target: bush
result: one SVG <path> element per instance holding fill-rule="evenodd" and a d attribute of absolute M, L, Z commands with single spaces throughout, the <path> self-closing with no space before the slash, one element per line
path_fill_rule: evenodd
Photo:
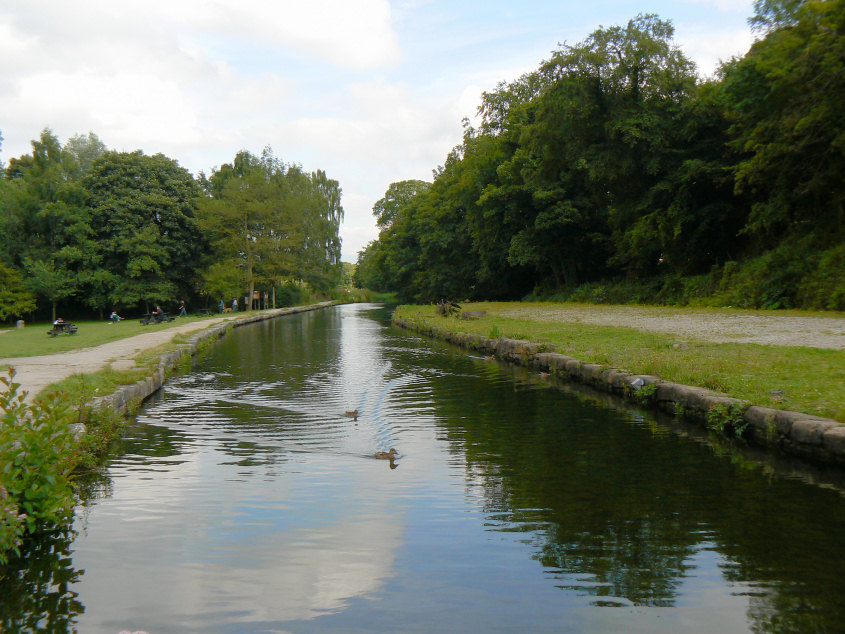
<path fill-rule="evenodd" d="M 819 256 L 817 265 L 804 277 L 799 286 L 797 296 L 800 304 L 806 308 L 829 310 L 845 310 L 845 242 L 837 247 L 822 252 Z"/>
<path fill-rule="evenodd" d="M 554 290 L 537 288 L 525 301 L 568 301 L 598 304 L 631 304 L 725 306 L 760 309 L 776 309 L 795 308 L 845 311 L 845 243 L 823 251 L 817 250 L 816 238 L 811 235 L 801 239 L 786 241 L 778 247 L 760 256 L 741 262 L 729 261 L 720 267 L 716 266 L 707 274 L 685 277 L 671 274 L 641 279 L 619 279 L 586 283 L 575 288 Z"/>
<path fill-rule="evenodd" d="M 0 378 L 5 389 L 0 397 L 0 491 L 0 561 L 4 561 L 8 550 L 16 548 L 22 535 L 36 530 L 67 524 L 72 515 L 74 499 L 69 477 L 74 441 L 70 426 L 73 414 L 71 409 L 57 397 L 45 404 L 31 405 L 24 402 L 26 393 L 19 391 L 20 386 L 13 381 L 15 371 L 10 369 L 8 377 Z"/>
<path fill-rule="evenodd" d="M 295 306 L 306 302 L 309 296 L 309 292 L 306 287 L 293 283 L 286 283 L 277 287 L 275 295 L 277 307 Z"/>

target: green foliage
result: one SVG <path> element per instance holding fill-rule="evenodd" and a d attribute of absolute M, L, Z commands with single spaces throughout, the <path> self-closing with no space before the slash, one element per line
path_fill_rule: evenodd
<path fill-rule="evenodd" d="M 35 309 L 35 296 L 27 290 L 18 271 L 0 261 L 0 320 L 21 316 Z"/>
<path fill-rule="evenodd" d="M 0 544 L 0 552 L 5 552 L 16 545 L 15 541 L 22 533 L 66 524 L 71 517 L 74 499 L 68 474 L 72 466 L 70 459 L 74 448 L 74 440 L 69 426 L 73 415 L 68 405 L 58 398 L 42 405 L 25 404 L 25 394 L 19 391 L 19 385 L 13 381 L 14 371 L 10 370 L 8 376 L 0 379 L 4 387 L 0 397 L 0 489 L 4 490 L 5 509 L 0 520 L 0 535 L 12 540 Z M 9 500 L 18 507 L 17 514 L 9 509 Z"/>
<path fill-rule="evenodd" d="M 199 189 L 192 176 L 175 161 L 160 154 L 148 156 L 138 151 L 130 153 L 108 152 L 95 161 L 84 182 L 90 196 L 91 226 L 99 247 L 100 267 L 114 274 L 105 282 L 113 284 L 106 294 L 108 301 L 116 306 L 130 307 L 143 303 L 168 301 L 191 293 L 198 267 L 207 253 L 206 241 L 195 221 L 195 202 Z"/>
<path fill-rule="evenodd" d="M 650 407 L 654 405 L 656 401 L 657 385 L 655 384 L 642 385 L 638 390 L 633 390 L 631 393 L 635 400 L 644 407 Z"/>
<path fill-rule="evenodd" d="M 409 203 L 415 196 L 428 190 L 432 184 L 419 180 L 407 180 L 393 183 L 389 186 L 384 196 L 374 204 L 373 210 L 378 226 L 383 229 L 389 227 L 405 205 Z"/>
<path fill-rule="evenodd" d="M 147 310 L 150 303 L 164 303 L 202 295 L 213 301 L 251 293 L 257 284 L 270 293 L 274 286 L 293 280 L 323 292 L 337 285 L 341 275 L 339 226 L 343 216 L 340 185 L 320 170 L 308 174 L 297 165 L 283 165 L 267 147 L 259 158 L 242 151 L 232 162 L 198 181 L 175 161 L 163 155 L 109 151 L 94 133 L 72 136 L 63 147 L 56 136 L 46 127 L 32 145 L 32 153 L 11 160 L 0 179 L 0 232 L 6 238 L 0 279 L 3 296 L 1 319 L 34 309 L 27 287 L 38 300 L 52 304 L 54 318 L 57 305 L 74 304 L 103 312 L 115 308 Z M 24 290 L 15 277 L 26 271 Z M 201 224 L 197 220 L 198 205 L 202 213 Z"/>
<path fill-rule="evenodd" d="M 207 184 L 210 196 L 199 200 L 198 219 L 214 253 L 209 265 L 203 272 L 202 290 L 212 298 L 231 297 L 263 287 L 268 290 L 293 281 L 303 281 L 319 291 L 328 290 L 339 282 L 341 274 L 339 228 L 343 216 L 340 185 L 320 171 L 307 175 L 299 166 L 282 164 L 267 147 L 260 158 L 246 151 L 239 152 L 231 164 L 226 164 L 213 172 Z"/>
<path fill-rule="evenodd" d="M 747 406 L 741 406 L 734 403 L 729 404 L 721 403 L 711 407 L 708 411 L 706 417 L 707 424 L 710 429 L 728 435 L 732 435 L 738 438 L 742 438 L 749 424 L 744 421 L 744 412 Z"/>
<path fill-rule="evenodd" d="M 813 232 L 832 241 L 841 240 L 844 216 L 845 190 L 841 175 L 845 166 L 845 116 L 841 107 L 845 94 L 845 0 L 828 0 L 820 2 L 799 2 L 795 0 L 761 0 L 756 3 L 756 23 L 767 29 L 767 36 L 756 42 L 745 57 L 728 65 L 723 73 L 730 115 L 734 121 L 733 143 L 744 155 L 736 167 L 736 187 L 754 201 L 744 232 L 769 248 L 782 241 L 787 233 L 801 235 Z"/>
<path fill-rule="evenodd" d="M 809 267 L 801 277 L 798 286 L 796 297 L 796 305 L 806 308 L 829 310 L 845 311 L 845 242 L 826 251 L 819 253 L 813 265 Z"/>
<path fill-rule="evenodd" d="M 276 290 L 276 305 L 280 307 L 300 305 L 308 296 L 308 290 L 304 286 L 291 282 L 280 285 Z"/>
<path fill-rule="evenodd" d="M 428 302 L 444 297 L 468 298 L 563 297 L 600 303 L 621 301 L 768 307 L 841 307 L 844 292 L 841 273 L 845 226 L 845 116 L 840 105 L 845 98 L 845 0 L 757 0 L 752 24 L 766 33 L 743 58 L 724 64 L 717 79 L 699 82 L 693 66 L 674 43 L 672 24 L 653 15 L 640 15 L 623 25 L 597 29 L 581 42 L 560 47 L 538 69 L 483 95 L 478 130 L 465 123 L 464 139 L 448 155 L 429 188 L 401 196 L 403 183 L 394 183 L 374 210 L 382 232 L 359 256 L 357 284 L 396 292 L 402 301 Z"/>
<path fill-rule="evenodd" d="M 25 522 L 23 517 L 19 514 L 17 505 L 8 492 L 4 487 L 0 486 L 0 565 L 6 563 L 9 551 L 17 552 L 25 529 Z"/>

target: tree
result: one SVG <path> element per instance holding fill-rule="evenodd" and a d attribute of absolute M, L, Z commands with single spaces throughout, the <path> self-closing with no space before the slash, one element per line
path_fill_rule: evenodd
<path fill-rule="evenodd" d="M 845 184 L 841 178 L 845 167 L 845 113 L 841 106 L 845 98 L 845 0 L 804 1 L 769 0 L 755 3 L 758 12 L 753 20 L 768 30 L 766 37 L 756 42 L 746 56 L 727 65 L 723 72 L 735 150 L 742 155 L 735 168 L 736 192 L 749 196 L 753 204 L 744 232 L 755 239 L 758 250 L 773 248 L 785 235 L 800 236 L 814 233 L 823 248 L 840 241 L 845 223 Z"/>
<path fill-rule="evenodd" d="M 25 266 L 28 274 L 27 285 L 35 292 L 46 297 L 52 304 L 52 320 L 56 319 L 56 307 L 58 302 L 74 295 L 79 287 L 79 281 L 75 272 L 53 260 L 36 260 L 26 259 Z"/>
<path fill-rule="evenodd" d="M 76 161 L 62 148 L 58 138 L 46 127 L 38 139 L 32 141 L 33 150 L 31 154 L 10 161 L 2 226 L 7 235 L 7 255 L 12 263 L 28 272 L 27 286 L 50 301 L 55 319 L 56 304 L 76 294 L 96 264 L 85 191 L 72 176 Z"/>
<path fill-rule="evenodd" d="M 252 297 L 257 277 L 256 267 L 263 244 L 265 229 L 270 212 L 273 190 L 264 168 L 255 156 L 247 152 L 240 152 L 231 165 L 225 165 L 211 176 L 211 181 L 215 197 L 199 200 L 199 212 L 201 225 L 216 256 L 216 265 L 206 272 L 206 287 L 209 291 L 218 289 L 225 278 L 228 284 L 239 278 L 246 284 L 248 296 Z M 230 275 L 222 276 L 221 266 L 225 262 L 225 269 L 240 271 L 237 279 Z"/>
<path fill-rule="evenodd" d="M 93 165 L 95 160 L 102 156 L 107 152 L 107 148 L 97 135 L 90 131 L 87 135 L 78 134 L 69 138 L 64 145 L 64 151 L 74 158 L 76 162 L 76 167 L 75 174 L 78 179 L 89 172 Z"/>
<path fill-rule="evenodd" d="M 4 263 L 0 260 L 0 320 L 21 316 L 34 310 L 36 306 L 35 296 L 28 291 L 18 271 Z"/>
<path fill-rule="evenodd" d="M 99 292 L 98 296 L 118 306 L 132 306 L 142 302 L 174 301 L 180 295 L 187 295 L 195 288 L 198 272 L 208 252 L 207 243 L 195 220 L 195 207 L 199 189 L 190 173 L 173 160 L 160 154 L 149 156 L 137 152 L 108 152 L 96 160 L 83 182 L 90 197 L 91 222 L 100 258 L 100 267 L 112 274 L 99 279 L 100 286 L 113 284 L 107 293 Z"/>
<path fill-rule="evenodd" d="M 419 180 L 406 180 L 390 184 L 384 196 L 373 205 L 373 213 L 380 229 L 384 229 L 389 227 L 403 206 L 407 205 L 413 197 L 420 193 L 426 192 L 432 184 Z"/>
<path fill-rule="evenodd" d="M 202 227 L 210 239 L 215 262 L 226 262 L 226 269 L 239 271 L 238 277 L 225 272 L 218 266 L 212 266 L 204 272 L 206 289 L 219 288 L 240 281 L 251 296 L 257 284 L 268 284 L 274 292 L 273 305 L 275 305 L 275 288 L 281 283 L 302 280 L 319 290 L 326 289 L 340 281 L 340 249 L 339 226 L 343 216 L 340 185 L 320 170 L 307 175 L 298 165 L 286 165 L 274 156 L 268 146 L 260 158 L 246 151 L 239 152 L 231 164 L 224 164 L 207 179 L 208 196 L 199 202 Z"/>

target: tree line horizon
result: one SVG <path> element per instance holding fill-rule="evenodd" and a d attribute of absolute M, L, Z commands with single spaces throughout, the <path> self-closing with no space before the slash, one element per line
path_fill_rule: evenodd
<path fill-rule="evenodd" d="M 49 312 L 54 320 L 59 306 L 68 314 L 97 313 L 101 319 L 106 311 L 149 311 L 152 304 L 174 307 L 182 300 L 216 306 L 222 298 L 230 306 L 233 298 L 253 297 L 255 289 L 267 293 L 272 305 L 293 303 L 311 291 L 324 292 L 336 286 L 341 275 L 339 226 L 343 218 L 340 185 L 323 171 L 305 172 L 300 165 L 281 162 L 268 145 L 259 156 L 243 149 L 228 163 L 195 177 L 177 161 L 159 153 L 110 151 L 93 132 L 73 136 L 63 145 L 48 127 L 32 143 L 32 153 L 11 159 L 5 168 L 0 163 L 0 231 L 7 241 L 0 257 L 0 320 Z"/>
<path fill-rule="evenodd" d="M 393 183 L 372 209 L 381 233 L 358 256 L 356 279 L 359 286 L 398 294 L 400 301 L 422 303 L 444 299 L 557 299 L 845 310 L 845 107 L 845 0 L 756 0 L 750 23 L 759 36 L 746 55 L 723 62 L 713 78 L 699 78 L 694 65 L 673 41 L 673 24 L 653 14 L 639 15 L 624 25 L 598 29 L 578 44 L 564 44 L 534 70 L 483 95 L 476 127 L 465 119 L 463 139 L 434 171 L 432 182 L 413 180 Z"/>

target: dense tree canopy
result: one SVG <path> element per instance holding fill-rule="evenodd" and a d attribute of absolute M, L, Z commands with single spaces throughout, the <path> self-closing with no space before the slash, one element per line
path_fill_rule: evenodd
<path fill-rule="evenodd" d="M 226 164 L 214 171 L 208 180 L 208 196 L 199 202 L 199 216 L 202 228 L 218 256 L 203 273 L 205 290 L 214 297 L 229 297 L 239 288 L 246 288 L 250 297 L 257 284 L 274 289 L 282 283 L 308 282 L 314 288 L 325 290 L 340 280 L 340 242 L 338 234 L 343 215 L 340 185 L 320 171 L 307 175 L 299 166 L 282 164 L 267 147 L 260 158 L 246 151 L 238 153 L 231 164 Z"/>
<path fill-rule="evenodd" d="M 404 183 L 394 183 L 373 211 L 382 233 L 359 256 L 359 283 L 415 300 L 518 297 L 531 293 L 573 292 L 578 285 L 606 280 L 651 280 L 652 294 L 677 297 L 679 288 L 725 295 L 726 302 L 772 307 L 795 305 L 845 308 L 843 226 L 843 153 L 845 133 L 845 0 L 757 0 L 752 24 L 765 34 L 744 57 L 724 64 L 717 79 L 700 81 L 693 65 L 673 42 L 673 26 L 655 15 L 640 15 L 623 25 L 597 29 L 582 42 L 561 47 L 535 71 L 483 95 L 477 130 L 467 123 L 463 140 L 436 171 L 432 185 L 409 190 Z"/>
<path fill-rule="evenodd" d="M 0 319 L 19 317 L 46 302 L 55 318 L 57 305 L 104 312 L 113 308 L 147 310 L 151 302 L 174 306 L 183 297 L 207 301 L 212 297 L 242 297 L 259 286 L 267 291 L 284 282 L 304 284 L 321 291 L 340 281 L 340 241 L 338 233 L 343 214 L 340 187 L 321 170 L 307 175 L 299 166 L 285 166 L 266 149 L 260 158 L 241 151 L 233 163 L 197 180 L 176 161 L 161 154 L 109 151 L 94 133 L 72 136 L 64 146 L 48 128 L 32 143 L 33 153 L 10 160 L 0 179 L 0 230 L 7 236 L 6 247 L 0 256 Z"/>

